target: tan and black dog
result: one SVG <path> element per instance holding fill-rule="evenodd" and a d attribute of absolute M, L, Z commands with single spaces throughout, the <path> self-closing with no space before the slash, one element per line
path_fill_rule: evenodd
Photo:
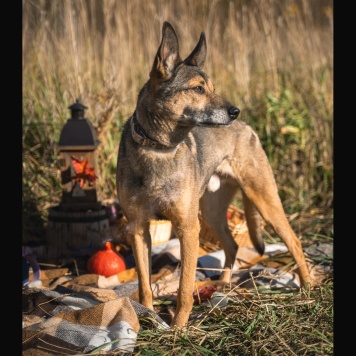
<path fill-rule="evenodd" d="M 261 217 L 270 225 L 287 246 L 297 265 L 302 285 L 307 286 L 311 281 L 300 241 L 293 232 L 287 219 L 279 197 L 273 173 L 259 139 L 251 127 L 237 120 L 240 110 L 214 92 L 214 87 L 208 75 L 202 71 L 207 51 L 205 33 L 201 34 L 198 44 L 185 60 L 181 60 L 177 35 L 169 22 L 163 22 L 162 39 L 153 63 L 149 79 L 139 93 L 136 110 L 124 126 L 119 149 L 117 168 L 117 193 L 124 214 L 128 221 L 127 233 L 133 249 L 138 274 L 140 303 L 152 309 L 151 270 L 151 240 L 149 230 L 149 220 L 165 219 L 170 220 L 181 247 L 181 272 L 176 311 L 171 327 L 182 327 L 186 325 L 193 305 L 193 292 L 198 253 L 200 225 L 198 215 L 200 210 L 204 222 L 221 242 L 226 255 L 225 270 L 221 275 L 221 281 L 229 283 L 230 269 L 234 264 L 238 247 L 229 230 L 226 219 L 226 211 L 238 189 L 241 188 L 249 233 L 256 249 L 263 255 L 264 247 L 260 225 Z"/>

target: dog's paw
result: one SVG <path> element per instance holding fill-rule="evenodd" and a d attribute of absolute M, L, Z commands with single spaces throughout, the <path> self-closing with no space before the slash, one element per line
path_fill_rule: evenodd
<path fill-rule="evenodd" d="M 171 324 L 170 328 L 175 332 L 184 333 L 187 331 L 188 327 L 187 325 L 180 326 Z"/>

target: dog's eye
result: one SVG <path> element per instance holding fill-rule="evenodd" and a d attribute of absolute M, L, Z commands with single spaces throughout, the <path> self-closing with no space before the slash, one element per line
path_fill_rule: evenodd
<path fill-rule="evenodd" d="M 196 91 L 198 93 L 203 94 L 205 91 L 203 87 L 201 86 L 197 86 L 193 88 L 195 92 Z"/>

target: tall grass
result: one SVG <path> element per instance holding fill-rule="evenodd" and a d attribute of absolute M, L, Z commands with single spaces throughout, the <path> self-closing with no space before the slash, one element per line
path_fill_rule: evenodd
<path fill-rule="evenodd" d="M 101 144 L 98 148 L 99 166 L 98 193 L 101 200 L 115 195 L 115 168 L 122 124 L 133 112 L 139 90 L 146 81 L 161 38 L 161 28 L 164 20 L 170 21 L 176 29 L 180 42 L 181 57 L 187 56 L 196 44 L 202 31 L 207 34 L 208 54 L 205 69 L 215 84 L 216 91 L 241 109 L 241 119 L 251 124 L 259 135 L 273 167 L 287 213 L 314 212 L 331 216 L 333 196 L 333 3 L 329 0 L 301 1 L 255 0 L 160 0 L 143 2 L 139 0 L 23 0 L 23 174 L 24 238 L 42 234 L 41 230 L 32 228 L 36 220 L 39 226 L 46 221 L 46 208 L 61 201 L 61 187 L 55 145 L 69 114 L 68 108 L 78 97 L 87 108 L 86 115 L 97 129 Z M 331 227 L 329 223 L 323 232 L 330 233 Z"/>

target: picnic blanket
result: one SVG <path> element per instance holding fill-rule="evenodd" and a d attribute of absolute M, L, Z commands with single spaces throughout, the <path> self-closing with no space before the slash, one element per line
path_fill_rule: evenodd
<path fill-rule="evenodd" d="M 75 275 L 66 268 L 40 271 L 36 270 L 36 278 L 32 277 L 24 284 L 22 309 L 23 321 L 22 349 L 24 356 L 77 355 L 111 352 L 132 352 L 136 344 L 137 336 L 140 330 L 140 319 L 147 317 L 159 328 L 169 329 L 169 325 L 158 314 L 138 303 L 138 283 L 135 265 L 126 270 L 108 278 L 94 274 Z M 261 257 L 253 247 L 243 247 L 239 249 L 236 264 L 232 272 L 231 285 L 246 289 L 256 289 L 256 287 L 294 289 L 300 286 L 299 277 L 292 268 L 287 268 L 292 260 L 285 246 L 281 244 L 266 244 L 265 254 Z M 177 294 L 180 272 L 180 247 L 178 239 L 172 239 L 165 243 L 152 246 L 152 259 L 155 272 L 152 277 L 152 289 L 155 300 L 169 300 L 174 301 Z M 222 308 L 229 302 L 229 298 L 220 291 L 217 279 L 224 264 L 225 255 L 221 249 L 210 253 L 201 252 L 197 262 L 195 300 L 204 301 L 208 299 L 207 308 L 217 304 Z M 306 255 L 316 260 L 326 256 L 332 259 L 332 244 L 315 244 L 306 249 Z M 310 262 L 310 270 L 317 283 L 330 276 L 333 268 L 329 265 L 325 266 Z M 210 292 L 206 299 L 206 291 Z M 223 298 L 226 303 L 220 303 Z"/>

